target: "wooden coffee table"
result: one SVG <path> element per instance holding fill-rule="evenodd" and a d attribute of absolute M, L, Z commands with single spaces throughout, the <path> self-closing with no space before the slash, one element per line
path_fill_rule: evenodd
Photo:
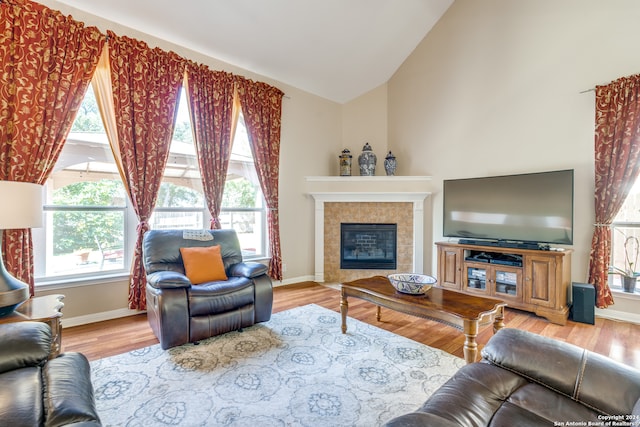
<path fill-rule="evenodd" d="M 425 295 L 411 295 L 400 293 L 394 288 L 386 277 L 380 276 L 375 276 L 341 284 L 341 299 L 342 333 L 346 333 L 347 327 L 348 297 L 358 298 L 377 304 L 377 320 L 380 321 L 380 308 L 384 307 L 400 312 L 441 322 L 463 331 L 465 336 L 464 349 L 464 358 L 467 363 L 472 363 L 476 361 L 478 351 L 476 339 L 479 328 L 492 323 L 494 332 L 504 327 L 504 308 L 507 304 L 501 300 L 465 294 L 434 286 Z"/>

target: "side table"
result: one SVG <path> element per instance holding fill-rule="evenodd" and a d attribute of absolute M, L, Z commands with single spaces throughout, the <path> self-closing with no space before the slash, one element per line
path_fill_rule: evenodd
<path fill-rule="evenodd" d="M 16 308 L 14 312 L 6 316 L 0 318 L 0 324 L 30 321 L 34 321 L 46 323 L 50 326 L 52 333 L 53 340 L 49 358 L 53 358 L 60 354 L 62 333 L 61 321 L 64 295 L 58 294 L 35 297 L 29 299 Z"/>

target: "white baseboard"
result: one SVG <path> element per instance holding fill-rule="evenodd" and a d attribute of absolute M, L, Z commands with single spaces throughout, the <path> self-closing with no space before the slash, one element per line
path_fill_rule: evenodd
<path fill-rule="evenodd" d="M 295 283 L 303 282 L 308 281 L 314 281 L 316 276 L 312 275 L 308 275 L 306 276 L 301 276 L 293 278 L 289 278 L 281 281 L 273 281 L 273 286 L 275 287 L 287 285 Z"/>
<path fill-rule="evenodd" d="M 596 308 L 595 313 L 596 317 L 606 318 L 607 319 L 627 322 L 636 324 L 640 324 L 640 314 L 621 311 L 612 310 L 611 308 L 604 309 L 600 309 Z"/>
<path fill-rule="evenodd" d="M 115 310 L 74 317 L 70 318 L 62 317 L 62 322 L 63 328 L 65 328 L 98 322 L 145 313 L 147 311 L 134 310 L 126 308 Z"/>

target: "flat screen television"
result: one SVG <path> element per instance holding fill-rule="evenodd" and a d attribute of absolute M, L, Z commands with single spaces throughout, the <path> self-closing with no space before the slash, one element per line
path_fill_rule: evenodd
<path fill-rule="evenodd" d="M 557 244 L 568 245 L 573 244 L 573 192 L 574 170 L 561 170 L 546 172 L 465 179 L 444 180 L 443 193 L 443 236 L 492 241 Z"/>

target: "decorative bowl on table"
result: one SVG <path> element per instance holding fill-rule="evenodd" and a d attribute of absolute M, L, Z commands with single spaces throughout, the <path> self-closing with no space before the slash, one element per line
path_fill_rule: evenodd
<path fill-rule="evenodd" d="M 419 295 L 425 294 L 437 281 L 434 277 L 428 275 L 413 273 L 400 273 L 388 275 L 388 278 L 394 288 L 399 292 L 408 294 Z"/>

